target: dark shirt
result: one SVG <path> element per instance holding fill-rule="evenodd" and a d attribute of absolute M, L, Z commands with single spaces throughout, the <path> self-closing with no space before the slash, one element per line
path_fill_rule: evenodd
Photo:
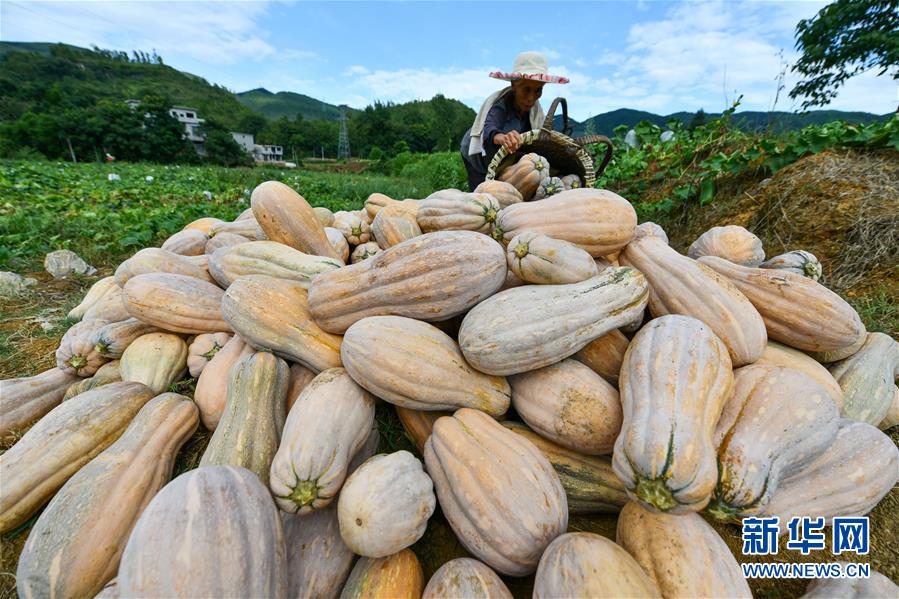
<path fill-rule="evenodd" d="M 500 133 L 504 133 L 514 130 L 523 133 L 531 130 L 530 117 L 528 112 L 519 115 L 514 107 L 514 98 L 511 92 L 503 97 L 491 108 L 486 117 L 482 135 L 483 145 L 486 155 L 477 154 L 468 155 L 471 130 L 469 129 L 463 137 L 460 149 L 469 171 L 473 171 L 479 174 L 486 175 L 487 168 L 500 146 L 496 145 L 493 140 L 494 136 Z"/>

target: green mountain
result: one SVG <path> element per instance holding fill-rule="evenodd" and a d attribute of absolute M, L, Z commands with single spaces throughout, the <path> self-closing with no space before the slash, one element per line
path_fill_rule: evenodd
<path fill-rule="evenodd" d="M 328 120 L 335 121 L 339 119 L 340 111 L 339 107 L 302 94 L 291 92 L 281 92 L 273 93 L 264 88 L 259 88 L 235 94 L 238 99 L 245 106 L 271 119 L 286 117 L 292 120 L 300 114 L 304 120 Z M 347 109 L 347 117 L 354 111 L 354 109 Z"/>

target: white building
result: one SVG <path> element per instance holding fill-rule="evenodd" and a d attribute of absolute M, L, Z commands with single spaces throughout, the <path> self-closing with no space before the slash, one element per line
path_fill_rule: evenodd
<path fill-rule="evenodd" d="M 198 118 L 198 111 L 194 108 L 178 106 L 174 106 L 169 109 L 169 114 L 175 118 L 184 125 L 184 131 L 183 138 L 189 140 L 193 145 L 198 154 L 202 156 L 206 154 L 204 145 L 205 141 L 205 135 L 202 131 L 202 124 L 206 120 Z"/>
<path fill-rule="evenodd" d="M 251 154 L 257 163 L 279 163 L 283 162 L 283 147 L 279 145 L 259 144 L 255 144 L 253 134 L 235 132 L 231 132 L 232 136 L 238 144 L 242 146 L 247 152 Z"/>

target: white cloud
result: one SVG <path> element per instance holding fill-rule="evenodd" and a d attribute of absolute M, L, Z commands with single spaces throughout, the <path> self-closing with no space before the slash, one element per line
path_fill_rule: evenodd
<path fill-rule="evenodd" d="M 359 65 L 352 65 L 345 70 L 345 74 L 350 75 L 364 75 L 369 73 L 369 71 L 366 67 Z"/>

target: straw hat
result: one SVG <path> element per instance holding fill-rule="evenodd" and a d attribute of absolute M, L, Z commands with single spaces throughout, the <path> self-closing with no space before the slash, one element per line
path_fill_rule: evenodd
<path fill-rule="evenodd" d="M 489 74 L 490 77 L 508 81 L 523 79 L 530 79 L 540 81 L 547 83 L 554 83 L 565 84 L 569 83 L 569 79 L 561 76 L 551 75 L 548 72 L 548 67 L 546 58 L 541 52 L 535 52 L 529 51 L 520 53 L 516 58 L 512 71 L 508 72 L 496 71 Z"/>

